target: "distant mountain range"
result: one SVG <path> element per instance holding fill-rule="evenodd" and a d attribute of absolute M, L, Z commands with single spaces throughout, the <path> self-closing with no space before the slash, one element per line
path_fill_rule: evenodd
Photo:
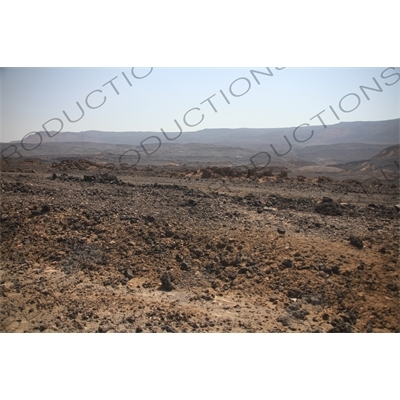
<path fill-rule="evenodd" d="M 42 131 L 43 142 L 53 143 L 68 142 L 82 142 L 112 144 L 138 145 L 150 136 L 158 136 L 163 143 L 177 143 L 181 144 L 194 143 L 225 145 L 259 149 L 261 146 L 269 148 L 272 143 L 276 149 L 289 147 L 284 139 L 285 135 L 293 146 L 300 147 L 328 144 L 349 143 L 356 143 L 388 145 L 399 143 L 400 129 L 400 119 L 383 121 L 357 122 L 343 122 L 326 127 L 317 126 L 298 129 L 297 139 L 304 141 L 309 135 L 312 128 L 315 135 L 305 142 L 301 143 L 294 140 L 293 133 L 295 127 L 285 128 L 252 129 L 248 128 L 228 129 L 207 129 L 189 132 L 183 132 L 180 137 L 173 141 L 167 140 L 161 132 L 109 132 L 99 131 L 69 132 L 61 132 L 50 138 Z M 39 138 L 35 135 L 31 135 L 24 139 L 24 143 L 37 143 Z M 176 137 L 179 133 L 165 132 L 170 137 Z"/>
<path fill-rule="evenodd" d="M 296 168 L 316 165 L 325 166 L 332 166 L 349 170 L 360 171 L 377 168 L 385 163 L 395 166 L 394 161 L 398 155 L 400 119 L 371 122 L 345 122 L 329 126 L 325 129 L 321 127 L 310 127 L 299 129 L 297 138 L 307 138 L 312 128 L 315 134 L 307 142 L 299 143 L 293 139 L 294 128 L 264 129 L 209 129 L 193 132 L 185 132 L 176 140 L 168 141 L 161 132 L 108 132 L 96 131 L 74 132 L 62 132 L 51 138 L 42 132 L 43 142 L 32 151 L 23 150 L 18 141 L 0 144 L 1 151 L 14 142 L 23 156 L 51 159 L 86 157 L 101 161 L 118 162 L 120 156 L 127 150 L 135 149 L 142 155 L 141 163 L 179 163 L 230 163 L 236 165 L 248 165 L 252 156 L 259 152 L 269 152 L 274 162 L 285 162 Z M 37 134 L 24 139 L 24 147 L 34 146 L 38 143 Z M 144 140 L 145 146 L 149 151 L 159 148 L 153 155 L 147 156 L 140 144 Z M 283 154 L 290 149 L 284 135 L 292 147 L 290 152 L 283 157 L 277 156 L 271 146 Z M 168 133 L 169 137 L 176 137 L 177 133 Z M 159 140 L 153 138 L 147 141 L 150 136 L 157 136 Z"/>

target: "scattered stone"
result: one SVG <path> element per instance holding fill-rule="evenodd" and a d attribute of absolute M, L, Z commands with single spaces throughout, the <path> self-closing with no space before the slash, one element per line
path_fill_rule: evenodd
<path fill-rule="evenodd" d="M 324 321 L 328 321 L 330 318 L 330 316 L 326 313 L 325 312 L 322 316 L 322 318 Z"/>
<path fill-rule="evenodd" d="M 387 286 L 388 289 L 392 291 L 396 291 L 396 293 L 399 289 L 398 285 L 394 283 L 389 283 Z"/>
<path fill-rule="evenodd" d="M 200 331 L 329 331 L 398 331 L 396 302 L 400 285 L 397 281 L 397 219 L 400 207 L 394 207 L 395 192 L 386 185 L 379 188 L 387 202 L 367 205 L 378 197 L 371 189 L 372 198 L 359 197 L 346 181 L 318 185 L 314 178 L 305 184 L 290 180 L 274 183 L 274 195 L 267 193 L 268 187 L 260 187 L 257 174 L 243 177 L 246 189 L 233 196 L 205 189 L 205 181 L 190 185 L 182 182 L 189 176 L 200 178 L 202 170 L 190 171 L 183 165 L 172 168 L 133 168 L 124 177 L 132 183 L 124 186 L 98 184 L 107 180 L 106 176 L 93 175 L 98 169 L 90 166 L 89 171 L 70 171 L 60 179 L 61 170 L 52 176 L 48 165 L 44 165 L 39 176 L 25 176 L 26 169 L 2 176 L 1 234 L 5 244 L 2 248 L 8 280 L 0 282 L 5 303 L 6 329 L 10 331 L 99 331 L 167 332 Z M 322 197 L 321 193 L 345 196 L 349 202 L 346 208 L 339 207 L 347 218 L 327 217 L 315 213 L 316 196 Z M 371 254 L 354 250 L 347 240 L 351 232 L 360 236 Z M 330 198 L 321 198 L 320 207 L 335 212 L 336 202 Z M 304 198 L 289 198 L 295 186 L 303 191 Z M 256 211 L 269 213 L 264 219 L 255 217 Z M 42 171 L 46 171 L 49 178 L 42 180 Z M 153 184 L 158 175 L 163 184 Z M 296 235 L 289 241 L 283 235 Z M 179 184 L 171 185 L 175 175 Z M 351 316 L 352 311 L 359 317 L 357 321 Z M 62 299 L 69 300 L 60 309 Z M 360 231 L 351 229 L 360 224 Z M 81 181 L 85 172 L 86 182 Z"/>
<path fill-rule="evenodd" d="M 336 265 L 332 267 L 332 273 L 336 275 L 339 275 L 340 273 L 340 266 L 338 265 Z"/>
<path fill-rule="evenodd" d="M 278 300 L 278 296 L 274 295 L 272 295 L 269 297 L 269 301 L 275 304 L 277 304 Z"/>
<path fill-rule="evenodd" d="M 154 216 L 150 215 L 143 215 L 142 218 L 143 218 L 145 222 L 150 223 L 156 222 L 155 221 L 155 220 Z"/>
<path fill-rule="evenodd" d="M 190 264 L 186 262 L 182 262 L 180 266 L 180 269 L 184 271 L 189 271 L 191 269 L 191 265 Z"/>
<path fill-rule="evenodd" d="M 323 265 L 321 269 L 321 272 L 322 270 L 325 274 L 330 275 L 332 274 L 332 269 L 329 267 L 325 265 Z"/>
<path fill-rule="evenodd" d="M 320 214 L 334 216 L 338 216 L 342 215 L 342 212 L 339 204 L 331 199 L 326 197 L 323 197 L 322 201 L 316 204 L 315 209 L 316 212 Z"/>
<path fill-rule="evenodd" d="M 88 182 L 94 182 L 96 181 L 96 177 L 95 176 L 91 176 L 85 175 L 83 177 L 83 181 Z M 53 175 L 55 175 L 54 173 Z"/>
<path fill-rule="evenodd" d="M 328 333 L 352 333 L 353 331 L 352 327 L 349 323 L 342 320 L 336 319 L 334 319 L 331 323 L 333 327 L 333 328 L 328 331 Z"/>
<path fill-rule="evenodd" d="M 175 288 L 172 282 L 173 280 L 173 278 L 171 274 L 165 271 L 161 277 L 161 289 L 165 291 L 171 291 Z"/>
<path fill-rule="evenodd" d="M 277 228 L 277 232 L 280 234 L 284 235 L 286 233 L 286 229 L 282 226 L 280 226 Z"/>
<path fill-rule="evenodd" d="M 309 313 L 307 310 L 303 309 L 299 309 L 291 313 L 291 315 L 295 318 L 300 320 L 304 320 Z"/>
<path fill-rule="evenodd" d="M 110 329 L 110 327 L 106 325 L 100 325 L 98 329 L 98 333 L 107 333 Z"/>
<path fill-rule="evenodd" d="M 287 293 L 287 296 L 290 298 L 300 298 L 301 296 L 301 291 L 300 291 L 296 289 L 289 289 Z"/>
<path fill-rule="evenodd" d="M 359 249 L 362 249 L 363 247 L 363 242 L 360 238 L 353 235 L 352 234 L 349 238 L 350 244 Z"/>
<path fill-rule="evenodd" d="M 43 205 L 41 211 L 41 213 L 45 213 L 50 211 L 50 207 L 47 205 Z"/>
<path fill-rule="evenodd" d="M 105 183 L 122 185 L 124 183 L 118 179 L 115 175 L 107 174 L 102 174 L 98 175 L 84 175 L 82 181 L 87 182 Z"/>
<path fill-rule="evenodd" d="M 286 268 L 290 268 L 294 265 L 293 264 L 292 260 L 288 259 L 286 259 L 282 261 L 281 266 L 282 269 Z"/>
<path fill-rule="evenodd" d="M 165 233 L 166 237 L 169 238 L 173 236 L 174 234 L 174 232 L 172 230 L 168 229 L 167 229 Z"/>
<path fill-rule="evenodd" d="M 300 305 L 297 301 L 293 301 L 292 304 L 291 302 L 287 308 L 287 310 L 292 312 L 293 311 L 297 311 L 301 309 L 301 303 Z"/>
<path fill-rule="evenodd" d="M 279 322 L 284 326 L 289 326 L 291 322 L 290 319 L 291 318 L 287 315 L 282 315 L 278 317 L 277 320 Z"/>
<path fill-rule="evenodd" d="M 400 205 L 395 205 L 395 209 L 398 211 L 400 211 Z"/>
<path fill-rule="evenodd" d="M 176 332 L 171 326 L 167 325 L 166 325 L 161 328 L 167 332 L 172 333 L 176 333 Z"/>
<path fill-rule="evenodd" d="M 310 304 L 314 306 L 321 305 L 322 302 L 320 298 L 316 296 L 313 296 L 308 299 L 308 300 Z"/>
<path fill-rule="evenodd" d="M 126 269 L 124 274 L 125 276 L 128 280 L 133 279 L 135 275 L 134 274 L 132 270 L 133 269 L 127 268 L 129 269 Z"/>
<path fill-rule="evenodd" d="M 228 276 L 229 279 L 233 281 L 234 280 L 237 278 L 237 274 L 233 272 L 234 273 L 230 273 Z"/>
<path fill-rule="evenodd" d="M 195 249 L 191 252 L 198 258 L 202 257 L 203 253 L 200 249 Z"/>

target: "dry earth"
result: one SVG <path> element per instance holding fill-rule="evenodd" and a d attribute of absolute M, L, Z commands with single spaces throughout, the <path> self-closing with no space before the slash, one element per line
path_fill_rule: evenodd
<path fill-rule="evenodd" d="M 47 164 L 31 162 L 3 169 L 1 180 L 1 331 L 6 332 L 399 332 L 399 234 L 398 185 L 361 185 L 355 181 L 337 182 L 322 178 L 237 177 L 221 186 L 222 180 L 217 174 L 201 171 L 164 169 L 161 174 L 150 170 L 101 175 L 95 164 L 88 162 Z"/>

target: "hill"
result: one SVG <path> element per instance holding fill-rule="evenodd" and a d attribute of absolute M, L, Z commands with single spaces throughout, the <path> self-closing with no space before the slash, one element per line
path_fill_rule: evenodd
<path fill-rule="evenodd" d="M 387 147 L 380 152 L 369 160 L 365 160 L 335 165 L 335 167 L 342 168 L 348 170 L 363 172 L 367 172 L 375 170 L 387 170 L 393 172 L 399 172 L 399 167 L 400 145 L 398 144 L 396 145 Z"/>

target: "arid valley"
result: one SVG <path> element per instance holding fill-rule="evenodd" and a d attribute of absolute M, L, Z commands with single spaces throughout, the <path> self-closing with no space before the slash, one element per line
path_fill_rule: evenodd
<path fill-rule="evenodd" d="M 2 162 L 1 189 L 1 332 L 399 332 L 399 180 L 370 179 L 352 170 L 338 175 L 303 169 L 301 173 L 277 164 L 269 169 L 257 171 L 209 163 L 172 163 L 168 161 L 129 168 L 107 169 L 99 158 L 71 156 L 55 159 L 47 156 Z M 394 146 L 394 158 L 398 157 L 398 147 Z"/>

